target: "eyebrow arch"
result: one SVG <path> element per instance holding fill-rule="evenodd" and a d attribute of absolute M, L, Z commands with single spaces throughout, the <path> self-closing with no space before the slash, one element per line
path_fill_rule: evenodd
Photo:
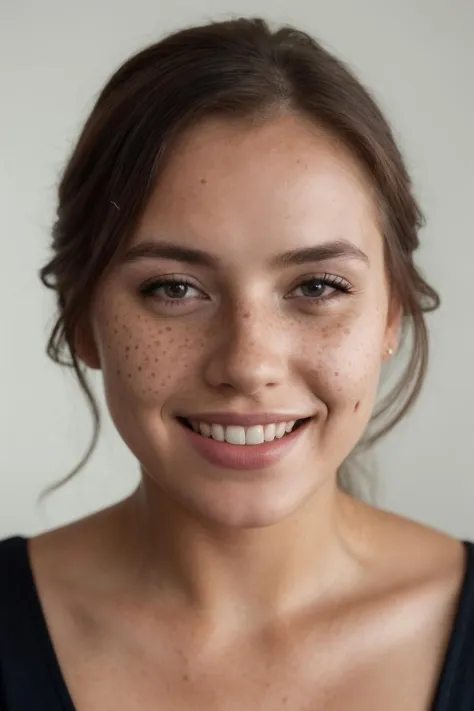
<path fill-rule="evenodd" d="M 173 243 L 163 242 L 146 241 L 135 245 L 125 252 L 123 259 L 124 262 L 134 262 L 143 259 L 164 259 L 182 262 L 195 265 L 209 267 L 216 267 L 220 264 L 220 260 L 208 253 L 198 249 L 179 246 Z"/>
<path fill-rule="evenodd" d="M 300 265 L 312 262 L 318 262 L 341 258 L 357 260 L 369 264 L 369 258 L 363 251 L 349 241 L 343 240 L 336 240 L 323 244 L 301 249 L 292 250 L 276 256 L 272 261 L 273 266 L 282 268 L 294 265 Z"/>
<path fill-rule="evenodd" d="M 206 252 L 198 249 L 180 246 L 173 243 L 163 242 L 147 241 L 138 244 L 127 250 L 123 258 L 123 262 L 133 262 L 143 259 L 166 259 L 204 267 L 216 268 L 221 264 L 221 260 Z M 289 251 L 276 256 L 271 261 L 272 266 L 276 268 L 283 268 L 291 266 L 324 261 L 337 258 L 354 259 L 369 264 L 369 258 L 362 250 L 346 240 L 336 240 L 319 245 Z"/>

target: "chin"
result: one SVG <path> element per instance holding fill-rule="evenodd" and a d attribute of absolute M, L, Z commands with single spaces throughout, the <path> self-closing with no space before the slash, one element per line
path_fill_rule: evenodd
<path fill-rule="evenodd" d="M 265 481 L 253 482 L 232 481 L 208 482 L 188 486 L 184 489 L 175 487 L 171 490 L 161 484 L 160 488 L 162 492 L 168 489 L 167 495 L 186 510 L 187 514 L 199 519 L 206 525 L 216 525 L 233 529 L 261 528 L 277 524 L 293 516 L 311 498 L 318 486 L 318 482 L 313 480 L 312 482 L 278 481 L 273 478 Z"/>

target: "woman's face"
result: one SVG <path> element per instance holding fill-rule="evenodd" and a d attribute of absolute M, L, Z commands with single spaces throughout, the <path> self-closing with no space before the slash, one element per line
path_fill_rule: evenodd
<path fill-rule="evenodd" d="M 398 323 L 390 314 L 382 241 L 370 186 L 354 160 L 339 143 L 300 118 L 284 116 L 253 127 L 215 120 L 194 128 L 181 139 L 163 173 L 126 255 L 101 282 L 91 312 L 93 345 L 82 353 L 85 361 L 102 369 L 109 408 L 117 429 L 159 491 L 200 515 L 235 527 L 267 525 L 291 514 L 329 481 L 336 487 L 336 470 L 362 436 L 372 410 L 384 354 L 395 342 Z M 270 425 L 304 419 L 303 425 L 281 438 L 282 428 Z"/>

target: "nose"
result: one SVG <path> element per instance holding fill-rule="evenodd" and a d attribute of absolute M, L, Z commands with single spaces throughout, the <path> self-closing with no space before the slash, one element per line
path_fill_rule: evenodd
<path fill-rule="evenodd" d="M 206 364 L 205 377 L 208 384 L 215 388 L 233 390 L 235 394 L 253 396 L 266 388 L 278 386 L 285 380 L 287 373 L 287 362 L 281 324 L 275 323 L 275 318 L 260 312 L 254 307 L 250 307 L 227 319 L 226 324 L 220 332 L 219 340 Z"/>

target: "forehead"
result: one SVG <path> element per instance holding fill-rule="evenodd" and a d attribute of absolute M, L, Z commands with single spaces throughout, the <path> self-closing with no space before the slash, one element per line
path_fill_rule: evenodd
<path fill-rule="evenodd" d="M 358 163 L 342 143 L 322 129 L 299 117 L 285 115 L 254 125 L 227 120 L 208 120 L 187 131 L 175 144 L 146 209 L 134 241 L 153 238 L 174 239 L 187 246 L 199 245 L 208 248 L 237 250 L 252 245 L 252 250 L 295 246 L 302 247 L 332 239 L 349 239 L 361 247 L 369 248 L 374 239 L 380 241 L 377 225 L 377 208 L 371 184 Z"/>

